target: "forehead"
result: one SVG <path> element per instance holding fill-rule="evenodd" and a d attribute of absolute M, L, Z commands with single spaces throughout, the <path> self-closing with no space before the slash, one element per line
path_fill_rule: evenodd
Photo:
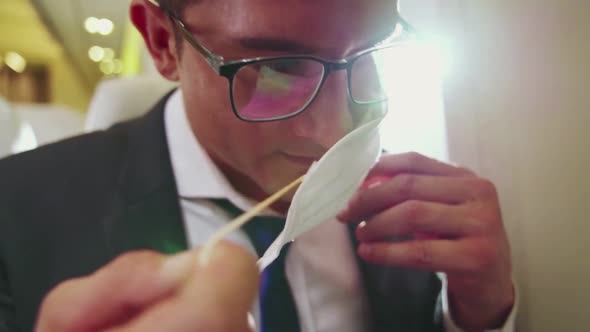
<path fill-rule="evenodd" d="M 314 49 L 321 49 L 338 56 L 384 36 L 392 30 L 397 14 L 397 0 L 202 0 L 187 7 L 183 15 L 188 24 L 199 30 L 214 33 L 224 34 L 237 38 L 259 37 L 279 40 L 282 39 L 302 42 Z"/>

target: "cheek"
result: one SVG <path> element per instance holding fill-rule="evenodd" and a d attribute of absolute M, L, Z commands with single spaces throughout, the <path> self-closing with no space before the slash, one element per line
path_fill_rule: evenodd
<path fill-rule="evenodd" d="M 237 151 L 240 151 L 244 158 L 245 159 L 249 159 L 252 164 L 265 158 L 265 156 L 272 153 L 276 148 L 274 131 L 263 127 L 259 124 L 249 123 L 236 119 L 231 121 L 234 124 L 229 128 L 233 143 Z"/>

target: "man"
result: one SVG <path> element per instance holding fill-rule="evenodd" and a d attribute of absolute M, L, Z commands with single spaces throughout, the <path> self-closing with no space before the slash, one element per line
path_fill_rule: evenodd
<path fill-rule="evenodd" d="M 41 299 L 51 288 L 69 278 L 82 277 L 81 285 L 56 287 L 42 309 L 37 327 L 48 321 L 63 322 L 90 312 L 83 302 L 60 312 L 58 303 L 67 303 L 63 289 L 74 289 L 98 308 L 116 308 L 115 301 L 96 294 L 99 273 L 83 278 L 120 254 L 127 253 L 118 268 L 103 268 L 114 274 L 116 293 L 129 294 L 130 280 L 144 281 L 124 266 L 137 264 L 144 271 L 151 271 L 132 250 L 149 249 L 171 253 L 202 244 L 218 227 L 301 175 L 317 159 L 355 127 L 367 106 L 384 102 L 374 64 L 373 45 L 392 40 L 394 22 L 398 21 L 395 1 L 319 0 L 160 1 L 132 0 L 131 19 L 141 33 L 158 70 L 166 79 L 179 81 L 181 89 L 167 96 L 146 116 L 102 132 L 80 137 L 5 161 L 0 166 L 2 186 L 0 217 L 1 240 L 0 309 L 4 325 L 31 329 Z M 337 219 L 294 242 L 272 280 L 281 282 L 281 296 L 268 302 L 262 291 L 253 315 L 259 329 L 267 331 L 413 331 L 510 329 L 515 301 L 508 246 L 494 185 L 467 170 L 448 165 L 415 154 L 385 155 L 370 173 L 371 184 L 359 192 Z M 176 320 L 173 309 L 160 319 L 149 319 L 152 308 L 170 300 L 164 299 L 147 304 L 127 299 L 126 315 L 118 320 L 99 320 L 94 326 L 68 326 L 69 331 L 122 329 L 136 321 L 149 320 L 154 330 L 165 329 L 167 317 Z M 258 243 L 253 235 L 240 233 L 233 240 L 246 248 Z M 290 196 L 266 212 L 272 216 L 284 214 L 289 204 Z M 200 330 L 194 320 L 177 319 L 187 324 L 175 328 L 179 331 Z M 431 271 L 442 271 L 447 275 L 443 285 Z M 317 250 L 310 255 L 300 241 Z"/>

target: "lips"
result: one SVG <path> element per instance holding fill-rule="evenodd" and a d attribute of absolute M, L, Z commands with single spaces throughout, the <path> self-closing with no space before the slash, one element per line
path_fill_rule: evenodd
<path fill-rule="evenodd" d="M 286 153 L 282 152 L 284 153 L 281 153 L 284 158 L 289 161 L 297 164 L 309 167 L 314 162 L 320 159 L 320 157 L 315 156 L 297 155 Z"/>

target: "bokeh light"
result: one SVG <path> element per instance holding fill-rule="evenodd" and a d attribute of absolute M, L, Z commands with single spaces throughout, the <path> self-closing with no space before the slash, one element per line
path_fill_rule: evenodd
<path fill-rule="evenodd" d="M 15 52 L 8 52 L 5 56 L 4 61 L 8 67 L 18 73 L 22 73 L 26 69 L 27 63 L 24 57 L 19 54 Z"/>
<path fill-rule="evenodd" d="M 97 63 L 102 61 L 105 57 L 105 49 L 99 46 L 94 45 L 90 48 L 88 52 L 89 57 L 92 61 L 97 62 Z"/>

